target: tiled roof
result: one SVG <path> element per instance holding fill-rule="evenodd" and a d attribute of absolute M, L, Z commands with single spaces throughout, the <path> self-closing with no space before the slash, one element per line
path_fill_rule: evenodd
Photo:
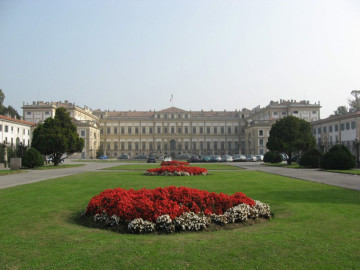
<path fill-rule="evenodd" d="M 1 119 L 13 122 L 24 124 L 32 126 L 37 124 L 34 124 L 36 123 L 26 121 L 20 120 L 13 118 L 1 115 L 0 114 L 0 119 Z"/>

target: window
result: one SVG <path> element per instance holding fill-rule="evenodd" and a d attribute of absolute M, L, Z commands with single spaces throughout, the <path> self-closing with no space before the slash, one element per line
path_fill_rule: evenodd
<path fill-rule="evenodd" d="M 0 131 L 2 131 L 2 125 L 0 125 Z"/>
<path fill-rule="evenodd" d="M 110 150 L 110 142 L 108 142 L 107 145 L 107 150 Z"/>
<path fill-rule="evenodd" d="M 200 134 L 203 134 L 203 127 L 200 127 Z"/>
<path fill-rule="evenodd" d="M 132 150 L 132 143 L 130 142 L 128 142 L 128 150 Z"/>
<path fill-rule="evenodd" d="M 174 114 L 171 114 L 171 118 L 174 119 Z"/>
<path fill-rule="evenodd" d="M 85 134 L 85 130 L 81 130 L 81 136 L 83 136 L 84 138 Z"/>
<path fill-rule="evenodd" d="M 225 142 L 221 142 L 221 150 L 224 150 L 225 148 Z"/>
<path fill-rule="evenodd" d="M 356 124 L 355 121 L 352 121 L 351 124 L 351 129 L 355 129 L 356 128 Z"/>
<path fill-rule="evenodd" d="M 323 132 L 326 133 L 327 131 L 327 127 L 323 127 Z"/>
<path fill-rule="evenodd" d="M 192 145 L 192 149 L 195 150 L 196 150 L 196 142 L 193 142 Z"/>
<path fill-rule="evenodd" d="M 179 127 L 178 130 L 178 134 L 181 134 L 181 127 Z"/>
<path fill-rule="evenodd" d="M 158 120 L 160 117 L 159 113 L 157 116 Z"/>
<path fill-rule="evenodd" d="M 217 147 L 217 142 L 214 142 L 214 150 L 218 150 L 217 149 L 218 145 Z"/>
<path fill-rule="evenodd" d="M 139 143 L 137 142 L 135 142 L 135 150 L 139 150 Z"/>
<path fill-rule="evenodd" d="M 231 134 L 231 130 L 232 131 L 230 126 L 229 128 L 228 126 L 228 134 Z"/>
<path fill-rule="evenodd" d="M 115 127 L 114 128 L 114 134 L 117 134 L 118 129 Z"/>
<path fill-rule="evenodd" d="M 185 118 L 187 119 L 188 118 L 188 114 L 185 114 Z"/>
<path fill-rule="evenodd" d="M 298 111 L 293 111 L 294 114 L 298 114 Z"/>
<path fill-rule="evenodd" d="M 329 126 L 329 132 L 333 132 L 333 126 L 331 126 L 333 125 Z"/>
<path fill-rule="evenodd" d="M 128 127 L 128 134 L 131 134 L 132 132 L 132 128 L 130 127 Z"/>
<path fill-rule="evenodd" d="M 264 140 L 263 139 L 259 139 L 259 146 L 263 146 L 264 144 Z"/>
<path fill-rule="evenodd" d="M 45 115 L 49 115 L 50 113 L 51 112 L 47 111 L 46 110 Z"/>
<path fill-rule="evenodd" d="M 185 127 L 185 134 L 188 134 L 188 127 Z"/>
<path fill-rule="evenodd" d="M 220 129 L 221 129 L 221 134 L 224 134 L 225 133 L 224 128 L 222 125 Z"/>
<path fill-rule="evenodd" d="M 318 134 L 321 134 L 321 128 L 319 126 L 318 130 Z"/>
<path fill-rule="evenodd" d="M 167 113 L 166 115 L 165 113 L 164 118 L 167 119 L 168 117 Z"/>
<path fill-rule="evenodd" d="M 152 134 L 153 132 L 153 128 L 151 126 L 149 129 L 149 133 Z"/>
<path fill-rule="evenodd" d="M 139 128 L 137 127 L 135 127 L 135 134 L 139 134 Z M 136 148 L 136 150 L 137 150 L 137 149 Z"/>
<path fill-rule="evenodd" d="M 316 111 L 312 111 L 312 114 L 317 114 L 317 112 Z"/>
<path fill-rule="evenodd" d="M 145 150 L 146 148 L 146 142 L 142 142 L 142 150 Z"/>
<path fill-rule="evenodd" d="M 151 141 L 149 144 L 149 150 L 153 150 L 153 143 Z"/>
<path fill-rule="evenodd" d="M 227 146 L 229 151 L 230 150 L 232 149 L 231 145 L 232 147 L 232 143 L 230 142 L 228 142 L 228 146 Z"/>
<path fill-rule="evenodd" d="M 313 131 L 313 135 L 316 135 L 316 128 L 314 128 Z"/>
<path fill-rule="evenodd" d="M 174 134 L 175 132 L 175 128 L 173 127 L 171 127 L 171 134 Z"/>
<path fill-rule="evenodd" d="M 346 124 L 346 130 L 349 130 L 350 128 L 350 123 L 348 121 Z"/>
<path fill-rule="evenodd" d="M 178 118 L 180 119 L 181 118 L 181 114 L 178 114 Z"/>
<path fill-rule="evenodd" d="M 336 132 L 337 130 L 338 132 L 338 125 L 336 125 L 334 127 Z"/>
<path fill-rule="evenodd" d="M 202 151 L 204 146 L 202 140 L 200 143 L 200 148 Z"/>
<path fill-rule="evenodd" d="M 142 134 L 146 134 L 146 128 L 144 127 L 142 127 Z"/>
<path fill-rule="evenodd" d="M 210 134 L 210 127 L 207 127 L 207 134 Z"/>
<path fill-rule="evenodd" d="M 196 134 L 196 127 L 193 127 L 192 132 L 194 134 Z"/>
<path fill-rule="evenodd" d="M 157 127 L 157 133 L 160 134 L 161 132 L 161 127 Z"/>
<path fill-rule="evenodd" d="M 123 127 L 121 127 L 121 134 L 125 134 L 125 128 Z"/>
<path fill-rule="evenodd" d="M 264 136 L 264 134 L 263 130 L 259 130 L 259 136 Z"/>
<path fill-rule="evenodd" d="M 217 134 L 217 127 L 214 127 L 214 134 Z"/>
<path fill-rule="evenodd" d="M 108 127 L 107 130 L 107 134 L 110 134 L 110 127 Z"/>
<path fill-rule="evenodd" d="M 344 123 L 343 122 L 341 125 L 340 123 L 340 128 L 342 132 L 345 128 Z"/>
<path fill-rule="evenodd" d="M 210 150 L 211 149 L 210 144 L 210 142 L 207 142 L 207 150 Z"/>
<path fill-rule="evenodd" d="M 167 134 L 168 132 L 168 128 L 166 127 L 164 127 L 164 134 Z"/>
<path fill-rule="evenodd" d="M 284 111 L 282 113 L 283 117 L 284 116 L 288 113 Z"/>
<path fill-rule="evenodd" d="M 27 112 L 27 115 L 31 115 L 31 112 Z"/>
<path fill-rule="evenodd" d="M 278 112 L 273 112 L 273 115 L 276 116 L 278 115 Z"/>
<path fill-rule="evenodd" d="M 114 142 L 114 150 L 118 150 L 118 147 L 117 142 Z"/>
<path fill-rule="evenodd" d="M 188 150 L 189 146 L 189 142 L 187 140 L 185 143 L 185 150 Z"/>
<path fill-rule="evenodd" d="M 237 127 L 235 127 L 235 134 L 238 134 L 239 132 L 239 128 Z"/>
<path fill-rule="evenodd" d="M 100 133 L 101 134 L 103 134 L 103 128 L 101 128 Z"/>
<path fill-rule="evenodd" d="M 168 149 L 168 144 L 166 142 L 164 145 L 164 150 L 167 151 Z"/>

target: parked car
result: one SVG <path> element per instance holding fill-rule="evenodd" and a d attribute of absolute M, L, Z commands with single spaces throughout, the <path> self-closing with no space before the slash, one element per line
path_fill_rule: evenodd
<path fill-rule="evenodd" d="M 98 158 L 102 160 L 106 160 L 109 158 L 105 155 L 103 155 Z"/>
<path fill-rule="evenodd" d="M 233 160 L 232 156 L 228 155 L 224 155 L 221 157 L 221 161 L 226 162 L 233 162 Z"/>
<path fill-rule="evenodd" d="M 210 162 L 211 160 L 210 156 L 202 156 L 201 160 L 203 161 L 201 162 Z"/>
<path fill-rule="evenodd" d="M 257 161 L 257 160 L 256 156 L 252 155 L 246 155 L 246 161 L 250 162 L 248 161 L 252 162 Z"/>
<path fill-rule="evenodd" d="M 262 155 L 256 155 L 257 161 L 263 161 L 264 156 Z"/>
<path fill-rule="evenodd" d="M 117 158 L 119 159 L 129 159 L 129 156 L 125 154 L 122 154 L 122 155 Z"/>
<path fill-rule="evenodd" d="M 233 156 L 233 162 L 242 162 L 246 161 L 246 157 L 245 155 L 237 154 Z"/>
<path fill-rule="evenodd" d="M 296 156 L 292 156 L 290 160 L 292 162 L 300 163 L 299 162 L 301 157 L 298 155 L 294 155 Z"/>
<path fill-rule="evenodd" d="M 147 163 L 156 163 L 156 157 L 153 155 L 149 155 L 147 159 Z"/>
<path fill-rule="evenodd" d="M 168 162 L 172 161 L 172 160 L 171 156 L 165 156 L 163 160 L 164 162 Z"/>
<path fill-rule="evenodd" d="M 288 159 L 288 155 L 284 153 L 280 153 L 281 156 L 283 161 L 286 161 Z"/>
<path fill-rule="evenodd" d="M 217 155 L 213 155 L 215 156 L 211 156 L 210 158 L 212 162 L 220 162 L 222 160 L 221 156 Z"/>
<path fill-rule="evenodd" d="M 188 159 L 189 164 L 190 163 L 192 163 L 201 162 L 201 161 L 198 156 L 194 156 L 196 155 L 192 156 Z"/>
<path fill-rule="evenodd" d="M 188 160 L 190 157 L 190 155 L 186 154 L 181 154 L 183 155 L 179 155 L 175 158 L 178 160 Z"/>

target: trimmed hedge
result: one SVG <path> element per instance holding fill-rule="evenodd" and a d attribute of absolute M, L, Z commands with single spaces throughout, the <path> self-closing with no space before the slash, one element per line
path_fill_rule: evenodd
<path fill-rule="evenodd" d="M 326 169 L 347 170 L 355 167 L 356 164 L 354 154 L 353 156 L 347 147 L 341 144 L 340 145 L 336 145 L 331 148 L 323 157 L 321 164 L 321 168 Z"/>
<path fill-rule="evenodd" d="M 278 152 L 274 151 L 270 151 L 266 153 L 265 153 L 263 161 L 266 163 L 278 163 L 282 162 L 282 158 L 280 154 Z"/>
<path fill-rule="evenodd" d="M 299 165 L 301 166 L 313 168 L 319 168 L 320 166 L 322 156 L 321 152 L 316 149 L 310 149 L 306 151 L 305 151 L 301 158 L 300 157 Z"/>
<path fill-rule="evenodd" d="M 42 166 L 44 165 L 44 161 L 42 156 L 40 152 L 36 149 L 34 148 L 29 148 L 24 154 L 22 160 L 22 164 L 24 167 L 31 168 Z"/>

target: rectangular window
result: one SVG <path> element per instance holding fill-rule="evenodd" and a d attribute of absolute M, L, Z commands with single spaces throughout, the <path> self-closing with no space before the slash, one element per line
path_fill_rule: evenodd
<path fill-rule="evenodd" d="M 121 134 L 125 134 L 125 128 L 123 127 L 121 127 Z"/>
<path fill-rule="evenodd" d="M 351 129 L 355 129 L 356 128 L 356 124 L 355 121 L 352 121 L 351 124 Z"/>
<path fill-rule="evenodd" d="M 278 115 L 278 112 L 273 112 L 273 115 L 276 116 Z"/>
<path fill-rule="evenodd" d="M 31 112 L 27 112 L 27 115 L 31 115 Z"/>
<path fill-rule="evenodd" d="M 228 150 L 232 150 L 232 146 L 231 148 L 232 144 L 231 142 L 228 142 Z"/>
<path fill-rule="evenodd" d="M 317 112 L 316 111 L 312 111 L 312 114 L 317 114 Z"/>
<path fill-rule="evenodd" d="M 214 150 L 218 150 L 217 149 L 218 145 L 217 147 L 217 142 L 214 142 Z"/>
<path fill-rule="evenodd" d="M 207 134 L 210 134 L 210 127 L 207 127 Z"/>
<path fill-rule="evenodd" d="M 338 130 L 338 125 L 336 125 L 334 126 L 336 133 Z"/>
<path fill-rule="evenodd" d="M 217 134 L 217 127 L 214 127 L 214 134 Z"/>
<path fill-rule="evenodd" d="M 171 118 L 174 119 L 174 114 L 171 114 Z"/>
<path fill-rule="evenodd" d="M 192 132 L 194 134 L 196 134 L 196 127 L 193 127 Z"/>
<path fill-rule="evenodd" d="M 167 134 L 168 132 L 168 128 L 166 127 L 164 127 L 164 134 Z"/>
<path fill-rule="evenodd" d="M 342 132 L 345 128 L 344 124 L 343 122 L 340 126 Z"/>
<path fill-rule="evenodd" d="M 284 116 L 288 113 L 284 111 L 282 113 L 283 117 Z"/>
<path fill-rule="evenodd" d="M 316 135 L 316 128 L 314 128 L 313 131 L 313 135 Z"/>
<path fill-rule="evenodd" d="M 85 137 L 85 130 L 81 130 L 81 136 L 84 137 Z"/>
<path fill-rule="evenodd" d="M 115 127 L 114 128 L 114 134 L 117 134 L 118 129 Z"/>
<path fill-rule="evenodd" d="M 221 150 L 224 150 L 225 148 L 225 142 L 221 142 Z"/>
<path fill-rule="evenodd" d="M 179 127 L 178 130 L 178 134 L 181 134 L 181 127 Z"/>
<path fill-rule="evenodd" d="M 259 146 L 263 146 L 264 144 L 264 140 L 263 139 L 259 139 Z"/>
<path fill-rule="evenodd" d="M 121 142 L 121 150 L 125 150 L 125 143 L 123 142 Z"/>
<path fill-rule="evenodd" d="M 171 134 L 174 134 L 175 132 L 175 128 L 173 127 L 171 127 Z"/>
<path fill-rule="evenodd" d="M 146 150 L 146 142 L 142 142 L 142 150 Z"/>
<path fill-rule="evenodd" d="M 202 140 L 200 143 L 200 149 L 203 150 L 203 145 L 204 147 Z"/>
<path fill-rule="evenodd" d="M 164 118 L 167 119 L 168 117 L 167 113 L 166 115 L 165 113 Z"/>
<path fill-rule="evenodd" d="M 153 143 L 151 141 L 149 144 L 149 150 L 153 150 Z"/>
<path fill-rule="evenodd" d="M 5 132 L 8 132 L 8 127 L 9 126 L 5 125 Z"/>
<path fill-rule="evenodd" d="M 0 125 L 0 131 L 2 131 L 2 125 Z"/>
<path fill-rule="evenodd" d="M 185 134 L 188 134 L 188 127 L 185 127 Z"/>
<path fill-rule="evenodd" d="M 350 123 L 348 121 L 346 124 L 346 130 L 349 130 L 350 128 Z"/>
<path fill-rule="evenodd" d="M 107 150 L 110 150 L 110 142 L 108 142 L 107 145 Z"/>
<path fill-rule="evenodd" d="M 188 118 L 188 114 L 185 114 L 185 118 L 187 119 Z"/>
<path fill-rule="evenodd" d="M 229 128 L 228 126 L 228 134 L 231 134 L 231 130 L 232 131 L 230 126 Z"/>
<path fill-rule="evenodd" d="M 139 150 L 139 143 L 137 142 L 135 142 L 135 150 Z"/>
<path fill-rule="evenodd" d="M 128 134 L 131 134 L 132 132 L 132 128 L 130 127 L 128 127 Z"/>
<path fill-rule="evenodd" d="M 298 114 L 298 111 L 293 111 L 294 114 Z"/>
<path fill-rule="evenodd" d="M 161 127 L 157 127 L 157 133 L 160 134 L 161 132 Z"/>
<path fill-rule="evenodd" d="M 318 130 L 318 134 L 321 134 L 321 128 L 319 126 Z"/>
<path fill-rule="evenodd" d="M 132 150 L 132 143 L 130 142 L 128 142 L 128 150 Z"/>
<path fill-rule="evenodd" d="M 333 132 L 333 126 L 331 126 L 333 125 L 329 126 L 329 132 Z"/>
<path fill-rule="evenodd" d="M 149 133 L 152 134 L 153 132 L 153 128 L 151 127 L 149 127 Z"/>
<path fill-rule="evenodd" d="M 264 134 L 263 130 L 259 130 L 259 136 L 263 136 Z"/>
<path fill-rule="evenodd" d="M 135 127 L 135 134 L 139 134 L 139 128 L 137 127 Z"/>
<path fill-rule="evenodd" d="M 210 144 L 210 142 L 207 142 L 207 150 L 210 150 L 211 149 Z"/>
<path fill-rule="evenodd" d="M 146 134 L 146 128 L 144 127 L 142 127 L 142 134 Z"/>
<path fill-rule="evenodd" d="M 225 130 L 223 126 L 221 126 L 220 130 L 221 134 L 224 134 L 225 132 Z"/>
<path fill-rule="evenodd" d="M 118 147 L 117 142 L 114 142 L 114 150 L 118 150 Z"/>
<path fill-rule="evenodd" d="M 103 134 L 103 128 L 100 129 L 100 134 Z"/>
<path fill-rule="evenodd" d="M 192 149 L 195 150 L 196 150 L 196 142 L 193 142 L 192 145 Z"/>
<path fill-rule="evenodd" d="M 238 134 L 239 132 L 239 128 L 237 127 L 235 127 L 235 134 Z"/>
<path fill-rule="evenodd" d="M 203 134 L 203 127 L 200 127 L 200 134 Z"/>
<path fill-rule="evenodd" d="M 108 127 L 107 130 L 107 134 L 110 134 L 110 127 Z"/>
<path fill-rule="evenodd" d="M 51 112 L 47 111 L 46 110 L 45 115 L 49 115 L 50 113 Z"/>
<path fill-rule="evenodd" d="M 323 132 L 326 133 L 327 131 L 327 127 L 323 127 Z"/>

